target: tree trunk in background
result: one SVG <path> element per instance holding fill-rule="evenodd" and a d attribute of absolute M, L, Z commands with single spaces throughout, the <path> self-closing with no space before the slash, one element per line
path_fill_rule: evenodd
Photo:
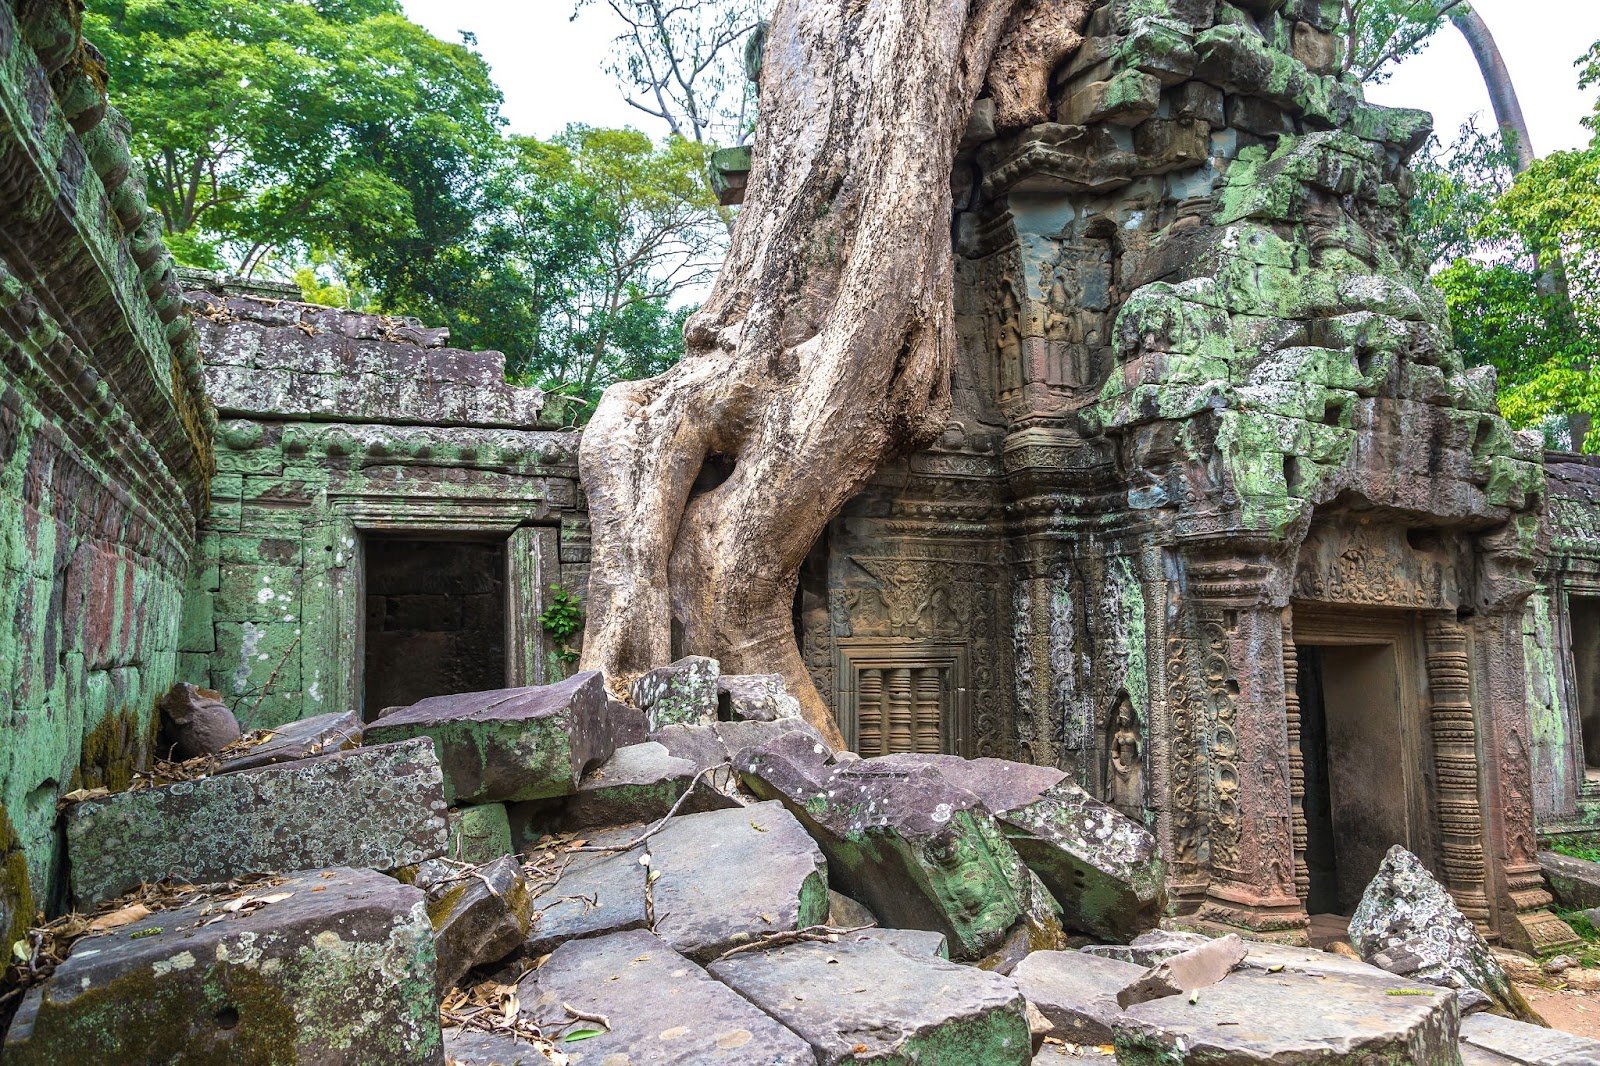
<path fill-rule="evenodd" d="M 1007 63 L 997 96 L 1039 97 L 1062 47 L 1045 47 L 1042 37 L 1069 32 L 1075 46 L 1091 0 L 779 0 L 764 53 L 754 167 L 726 262 L 706 303 L 688 323 L 684 361 L 662 376 L 610 386 L 583 436 L 580 460 L 594 541 L 582 668 L 604 670 L 613 685 L 668 661 L 677 652 L 714 656 L 728 673 L 779 672 L 813 724 L 837 744 L 839 733 L 799 654 L 791 614 L 800 566 L 832 518 L 886 461 L 933 438 L 947 417 L 953 344 L 950 178 L 955 149 L 997 50 L 1033 60 Z"/>
<path fill-rule="evenodd" d="M 1514 142 L 1517 174 L 1526 171 L 1536 159 L 1529 131 L 1514 84 L 1493 35 L 1481 17 L 1467 4 L 1462 4 L 1449 12 L 1450 19 L 1469 44 L 1482 74 L 1503 137 Z M 1539 288 L 1547 295 L 1554 295 L 1563 314 L 1570 318 L 1572 314 L 1565 270 L 1558 255 L 1545 262 Z M 1573 413 L 1566 416 L 1572 450 L 1581 451 L 1589 432 L 1591 419 L 1587 414 Z"/>

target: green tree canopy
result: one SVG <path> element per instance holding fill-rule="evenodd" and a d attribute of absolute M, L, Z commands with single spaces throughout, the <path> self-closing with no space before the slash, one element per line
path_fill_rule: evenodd
<path fill-rule="evenodd" d="M 252 271 L 271 253 L 293 247 L 330 249 L 359 262 L 381 256 L 392 238 L 412 236 L 438 241 L 470 221 L 479 174 L 498 149 L 500 95 L 481 59 L 465 45 L 442 42 L 404 17 L 397 0 L 92 0 L 85 22 L 86 35 L 106 54 L 112 95 L 133 126 L 133 150 L 144 166 L 152 204 L 161 212 L 174 254 L 195 265 Z"/>

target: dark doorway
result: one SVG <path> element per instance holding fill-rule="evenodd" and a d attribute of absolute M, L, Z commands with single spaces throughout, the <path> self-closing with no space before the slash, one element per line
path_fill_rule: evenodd
<path fill-rule="evenodd" d="M 505 546 L 502 541 L 420 539 L 396 536 L 369 536 L 365 545 L 366 615 L 365 638 L 365 714 L 369 720 L 386 707 L 411 704 L 429 696 L 501 688 L 506 682 Z"/>
<path fill-rule="evenodd" d="M 1305 646 L 1297 645 L 1299 664 L 1298 687 L 1305 780 L 1304 808 L 1307 824 L 1306 860 L 1311 881 L 1306 909 L 1312 914 L 1351 914 L 1390 846 L 1397 843 L 1410 846 L 1406 784 L 1399 765 L 1403 743 L 1399 669 L 1394 644 Z"/>
<path fill-rule="evenodd" d="M 1586 769 L 1592 774 L 1600 770 L 1600 598 L 1574 595 L 1568 597 L 1572 660 L 1574 668 L 1574 680 Z"/>

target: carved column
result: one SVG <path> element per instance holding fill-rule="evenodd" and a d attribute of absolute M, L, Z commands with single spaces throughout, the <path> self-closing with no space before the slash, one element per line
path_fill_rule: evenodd
<path fill-rule="evenodd" d="M 1425 634 L 1430 703 L 1430 723 L 1433 741 L 1442 870 L 1447 886 L 1458 907 L 1482 929 L 1488 931 L 1490 915 L 1483 836 L 1483 813 L 1479 791 L 1480 774 L 1475 717 L 1471 701 L 1471 678 L 1467 633 L 1451 614 L 1433 614 L 1427 619 Z"/>
<path fill-rule="evenodd" d="M 1303 942 L 1309 920 L 1296 892 L 1290 758 L 1284 670 L 1285 640 L 1282 603 L 1271 603 L 1275 564 L 1264 559 L 1216 559 L 1190 569 L 1190 593 L 1198 600 L 1194 613 L 1202 671 L 1200 680 L 1210 713 L 1208 739 L 1212 802 L 1210 838 L 1210 880 L 1199 916 L 1210 924 L 1247 929 L 1255 935 Z"/>
<path fill-rule="evenodd" d="M 1284 611 L 1283 638 L 1283 658 L 1284 688 L 1287 721 L 1295 893 L 1302 903 L 1309 899 L 1310 881 L 1307 857 L 1308 830 L 1304 807 L 1305 791 L 1305 774 L 1300 703 L 1298 696 L 1298 653 L 1294 642 L 1292 608 Z"/>

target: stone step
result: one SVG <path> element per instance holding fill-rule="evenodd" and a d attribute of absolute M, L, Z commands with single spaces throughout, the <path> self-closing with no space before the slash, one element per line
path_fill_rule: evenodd
<path fill-rule="evenodd" d="M 45 984 L 30 990 L 6 1037 L 2 1058 L 9 1064 L 172 1062 L 440 1063 L 441 1053 L 433 938 L 421 891 L 369 870 L 340 868 L 299 874 L 222 895 L 214 900 L 162 911 L 101 935 L 82 938 Z"/>
<path fill-rule="evenodd" d="M 361 749 L 83 801 L 66 814 L 67 851 L 74 902 L 81 911 L 147 883 L 171 879 L 193 883 L 219 882 L 251 874 L 345 866 L 391 869 L 438 857 L 447 849 L 447 822 L 440 767 L 429 740 L 420 740 Z"/>
<path fill-rule="evenodd" d="M 910 955 L 880 941 L 866 938 L 832 944 L 811 942 L 737 954 L 711 964 L 709 972 L 810 1042 L 821 1065 L 861 1062 L 982 1064 L 986 1066 L 1027 1066 L 1031 1059 L 1031 1039 L 1022 997 L 1011 979 L 934 957 Z"/>

